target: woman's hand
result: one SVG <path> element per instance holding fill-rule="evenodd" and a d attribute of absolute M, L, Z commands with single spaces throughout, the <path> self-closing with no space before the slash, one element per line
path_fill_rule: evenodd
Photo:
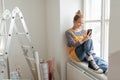
<path fill-rule="evenodd" d="M 91 39 L 92 35 L 91 37 L 91 33 L 87 34 L 89 35 L 84 36 L 83 42 L 88 41 L 86 40 Z"/>

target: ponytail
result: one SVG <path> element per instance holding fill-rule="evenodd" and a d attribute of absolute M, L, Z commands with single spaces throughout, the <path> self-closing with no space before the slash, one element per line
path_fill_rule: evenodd
<path fill-rule="evenodd" d="M 80 18 L 83 18 L 83 16 L 80 10 L 78 10 L 75 15 L 74 17 L 74 21 L 76 21 Z"/>

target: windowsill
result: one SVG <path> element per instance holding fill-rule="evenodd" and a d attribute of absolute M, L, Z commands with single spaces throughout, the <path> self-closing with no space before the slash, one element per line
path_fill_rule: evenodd
<path fill-rule="evenodd" d="M 73 60 L 71 60 L 71 62 L 72 64 L 77 66 L 83 69 L 89 73 L 97 77 L 98 78 L 100 78 L 100 80 L 107 80 L 107 75 L 103 74 L 98 74 L 96 73 L 92 70 L 88 68 L 88 64 L 83 62 L 77 62 Z"/>

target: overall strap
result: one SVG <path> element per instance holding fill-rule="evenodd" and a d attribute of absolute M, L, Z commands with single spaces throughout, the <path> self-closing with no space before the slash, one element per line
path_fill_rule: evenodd
<path fill-rule="evenodd" d="M 76 54 L 75 51 L 75 47 L 70 47 L 69 52 L 70 57 L 75 60 L 75 61 L 80 62 L 80 60 Z M 72 30 L 73 29 L 69 29 L 69 31 L 72 35 L 74 40 L 77 42 L 79 40 L 78 36 L 76 36 Z"/>
<path fill-rule="evenodd" d="M 76 42 L 79 41 L 78 35 L 77 37 L 72 30 L 72 29 L 73 28 L 69 29 L 69 31 L 72 35 L 74 39 Z"/>

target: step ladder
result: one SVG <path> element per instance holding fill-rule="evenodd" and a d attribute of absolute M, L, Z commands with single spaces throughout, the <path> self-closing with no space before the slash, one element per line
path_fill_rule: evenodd
<path fill-rule="evenodd" d="M 29 32 L 22 13 L 18 7 L 16 7 L 12 10 L 12 14 L 9 10 L 5 10 L 3 13 L 0 26 L 0 43 L 2 40 L 2 36 L 4 36 L 8 39 L 6 41 L 5 48 L 2 52 L 2 54 L 0 54 L 0 65 L 2 66 L 0 70 L 0 78 L 1 76 L 3 80 L 4 78 L 5 71 L 7 68 L 8 78 L 10 78 L 9 63 L 9 62 L 8 58 L 10 53 L 9 52 L 10 47 L 12 38 L 15 36 L 16 36 L 19 43 L 20 43 L 21 49 L 22 49 L 26 60 L 28 64 L 30 70 L 34 78 L 34 80 L 42 80 L 41 77 L 40 67 L 39 56 L 38 52 L 35 50 L 30 37 Z M 8 33 L 2 34 L 4 33 L 3 31 L 6 25 L 5 21 L 9 19 L 10 21 L 10 25 Z M 21 22 L 23 30 L 24 30 L 23 32 L 19 32 L 16 22 L 17 21 L 19 20 Z M 21 41 L 21 37 L 19 36 L 26 36 L 24 37 L 28 40 L 27 41 L 28 44 L 26 45 L 24 41 Z M 30 57 L 29 52 L 30 50 L 32 54 Z"/>

